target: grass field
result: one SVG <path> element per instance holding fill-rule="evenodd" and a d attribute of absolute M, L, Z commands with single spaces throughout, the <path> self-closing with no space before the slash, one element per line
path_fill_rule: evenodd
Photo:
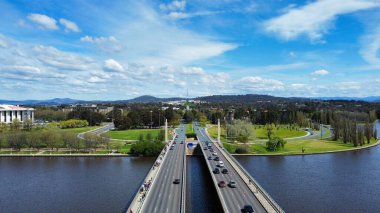
<path fill-rule="evenodd" d="M 269 154 L 273 155 L 290 154 L 302 154 L 302 147 L 305 151 L 304 154 L 311 153 L 322 153 L 330 151 L 347 150 L 365 147 L 373 144 L 377 141 L 374 139 L 372 139 L 370 144 L 366 144 L 362 146 L 355 147 L 351 144 L 346 144 L 342 142 L 338 141 L 339 142 L 327 140 L 303 140 L 287 142 L 284 148 L 280 150 L 271 152 L 266 149 L 265 144 L 253 144 L 249 145 L 252 154 Z M 239 145 L 227 143 L 224 143 L 225 148 L 231 153 L 234 153 L 237 146 Z"/>
<path fill-rule="evenodd" d="M 62 129 L 62 131 L 69 132 L 71 132 L 77 134 L 84 132 L 85 132 L 99 128 L 101 126 L 88 126 L 86 127 L 76 128 Z"/>
<path fill-rule="evenodd" d="M 189 133 L 195 133 L 193 127 L 192 128 L 192 123 L 188 123 L 190 124 L 186 124 L 186 134 Z"/>
<path fill-rule="evenodd" d="M 273 129 L 274 135 L 283 138 L 287 138 L 298 137 L 303 136 L 307 134 L 305 131 L 301 130 L 293 130 L 285 128 L 285 126 L 282 126 L 278 129 Z M 263 127 L 255 127 L 257 128 L 253 130 L 253 134 L 252 135 L 248 140 L 252 142 L 256 139 L 267 139 L 267 130 Z M 209 127 L 208 131 L 211 136 L 215 138 L 217 138 L 217 128 L 218 127 L 214 126 L 210 128 Z M 226 132 L 225 128 L 221 128 L 221 137 L 222 141 L 224 138 L 224 141 L 226 136 Z"/>
<path fill-rule="evenodd" d="M 151 133 L 152 137 L 155 138 L 156 138 L 161 130 L 162 129 L 134 129 L 132 130 L 113 131 L 112 131 L 105 133 L 105 134 L 109 135 L 112 139 L 127 140 L 139 140 L 139 137 L 141 133 L 144 137 L 145 138 L 148 133 Z"/>

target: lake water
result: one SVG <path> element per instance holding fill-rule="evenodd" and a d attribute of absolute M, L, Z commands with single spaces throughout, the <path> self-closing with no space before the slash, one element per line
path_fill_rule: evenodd
<path fill-rule="evenodd" d="M 81 158 L 0 158 L 0 212 L 122 212 L 134 195 L 154 161 L 154 158 L 135 158 L 131 157 L 109 158 Z M 287 212 L 380 212 L 380 145 L 372 148 L 358 151 L 341 153 L 300 156 L 242 156 L 237 158 L 243 165 Z M 212 182 L 202 158 L 198 157 L 189 157 L 187 163 L 187 211 L 197 213 L 220 212 L 220 207 L 215 190 L 212 186 Z"/>

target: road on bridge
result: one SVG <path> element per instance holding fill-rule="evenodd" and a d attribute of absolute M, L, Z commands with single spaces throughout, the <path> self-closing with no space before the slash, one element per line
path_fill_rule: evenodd
<path fill-rule="evenodd" d="M 174 146 L 173 150 L 168 149 L 166 159 L 162 163 L 160 170 L 151 188 L 143 205 L 141 212 L 152 213 L 152 212 L 169 213 L 181 213 L 182 185 L 183 181 L 185 181 L 185 177 L 183 177 L 185 151 L 186 145 L 185 125 L 181 124 L 179 128 L 176 129 L 177 136 L 174 140 L 173 144 Z M 172 182 L 176 179 L 180 180 L 179 184 L 175 184 Z"/>
<path fill-rule="evenodd" d="M 220 188 L 221 196 L 220 200 L 221 200 L 222 205 L 227 212 L 241 212 L 241 209 L 246 205 L 251 205 L 256 213 L 267 212 L 266 211 L 256 197 L 248 187 L 242 178 L 238 174 L 235 169 L 231 166 L 224 156 L 216 146 L 218 144 L 214 144 L 207 135 L 204 128 L 199 127 L 195 125 L 195 130 L 197 135 L 198 141 L 202 142 L 201 143 L 201 147 L 205 155 L 205 159 L 211 170 L 218 168 L 221 170 L 225 167 L 228 171 L 228 174 L 214 174 L 213 171 L 209 171 L 214 177 L 214 182 L 216 179 L 215 187 L 219 187 L 218 185 L 219 181 L 224 181 L 228 184 L 230 180 L 234 180 L 237 184 L 236 188 L 231 188 L 227 186 L 223 188 Z M 217 155 L 224 164 L 224 167 L 218 167 L 218 161 L 215 161 L 213 156 L 209 149 L 207 149 L 206 143 L 210 143 L 213 149 L 217 154 Z M 211 156 L 213 160 L 207 160 Z"/>

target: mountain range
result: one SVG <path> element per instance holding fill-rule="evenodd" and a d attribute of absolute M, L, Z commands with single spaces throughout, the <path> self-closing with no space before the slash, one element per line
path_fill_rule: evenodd
<path fill-rule="evenodd" d="M 193 100 L 197 100 L 209 102 L 245 102 L 272 101 L 290 101 L 323 100 L 338 100 L 357 101 L 376 102 L 380 102 L 380 96 L 360 97 L 315 97 L 311 98 L 291 97 L 278 97 L 267 95 L 248 94 L 244 95 L 219 95 L 207 96 L 192 98 Z M 0 100 L 0 104 L 21 105 L 52 105 L 73 104 L 96 103 L 155 103 L 173 101 L 177 101 L 187 99 L 179 97 L 165 98 L 160 98 L 148 95 L 144 95 L 131 99 L 124 100 L 106 101 L 99 100 L 89 101 L 67 98 L 58 98 L 43 100 Z"/>

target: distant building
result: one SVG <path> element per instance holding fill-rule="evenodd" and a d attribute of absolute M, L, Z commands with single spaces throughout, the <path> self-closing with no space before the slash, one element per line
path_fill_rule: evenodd
<path fill-rule="evenodd" d="M 15 119 L 17 119 L 21 122 L 23 122 L 28 119 L 34 122 L 34 109 L 32 108 L 26 108 L 18 106 L 12 105 L 0 105 L 0 122 L 5 123 L 13 123 L 11 122 Z"/>
<path fill-rule="evenodd" d="M 70 105 L 70 107 L 61 109 L 64 111 L 78 111 L 89 110 L 91 111 L 105 114 L 110 112 L 115 109 L 113 108 L 115 107 L 103 106 L 99 106 L 95 104 L 73 104 L 75 105 Z"/>

